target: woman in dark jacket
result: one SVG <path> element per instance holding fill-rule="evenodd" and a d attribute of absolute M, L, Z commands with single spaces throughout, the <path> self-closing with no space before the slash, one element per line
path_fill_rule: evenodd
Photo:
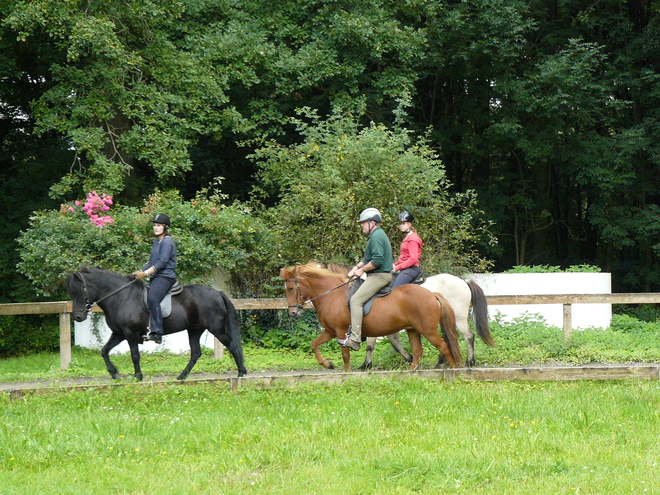
<path fill-rule="evenodd" d="M 150 279 L 150 286 L 148 298 L 148 304 L 150 316 L 150 324 L 148 338 L 158 344 L 162 343 L 163 330 L 162 315 L 160 304 L 165 296 L 176 281 L 176 246 L 169 233 L 170 219 L 167 214 L 157 213 L 152 221 L 154 234 L 156 238 L 152 246 L 149 262 L 140 269 L 132 274 L 140 281 L 149 275 Z"/>

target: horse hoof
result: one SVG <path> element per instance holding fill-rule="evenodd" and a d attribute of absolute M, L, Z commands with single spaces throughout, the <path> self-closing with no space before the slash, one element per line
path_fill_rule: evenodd
<path fill-rule="evenodd" d="M 177 375 L 177 380 L 182 381 L 186 379 L 187 377 L 187 375 L 182 373 L 178 377 Z"/>
<path fill-rule="evenodd" d="M 471 361 L 466 361 L 465 366 L 469 368 L 474 366 L 475 364 L 475 360 L 469 360 Z"/>
<path fill-rule="evenodd" d="M 326 367 L 331 370 L 335 369 L 335 367 L 333 363 L 334 362 L 329 361 L 327 366 Z"/>
<path fill-rule="evenodd" d="M 121 377 L 122 376 L 118 373 L 111 373 L 111 378 L 114 380 L 119 380 Z"/>
<path fill-rule="evenodd" d="M 141 374 L 138 374 L 134 375 L 134 376 L 136 380 L 141 382 L 142 380 L 143 382 L 143 374 L 139 373 Z"/>
<path fill-rule="evenodd" d="M 358 369 L 359 369 L 363 371 L 371 370 L 372 368 L 372 363 L 368 363 L 364 362 Z"/>

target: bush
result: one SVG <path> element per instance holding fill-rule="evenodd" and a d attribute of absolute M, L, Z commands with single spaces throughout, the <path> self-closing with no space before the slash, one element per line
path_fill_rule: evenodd
<path fill-rule="evenodd" d="M 62 205 L 59 211 L 38 211 L 31 217 L 29 230 L 21 233 L 19 240 L 21 261 L 18 267 L 33 283 L 38 292 L 47 296 L 64 294 L 62 283 L 67 274 L 77 270 L 84 263 L 117 272 L 128 274 L 144 265 L 148 259 L 153 237 L 150 221 L 156 212 L 167 212 L 172 219 L 171 232 L 178 249 L 177 274 L 183 283 L 210 283 L 215 269 L 222 268 L 239 277 L 244 273 L 248 276 L 253 271 L 265 271 L 275 257 L 276 245 L 264 223 L 250 213 L 249 209 L 240 204 L 223 205 L 222 196 L 204 191 L 191 201 L 184 201 L 176 191 L 157 193 L 148 198 L 141 209 L 115 205 L 111 211 L 105 212 L 114 220 L 104 225 L 95 224 L 77 203 Z"/>
<path fill-rule="evenodd" d="M 592 265 L 581 264 L 583 265 L 573 265 L 568 267 L 564 270 L 558 266 L 544 265 L 534 265 L 536 266 L 519 265 L 515 266 L 510 269 L 503 272 L 504 273 L 569 273 L 573 272 L 586 273 L 600 273 L 601 271 L 600 267 Z"/>
<path fill-rule="evenodd" d="M 264 216 L 281 239 L 284 261 L 305 262 L 312 260 L 352 264 L 361 258 L 366 241 L 357 223 L 360 211 L 368 207 L 378 207 L 383 217 L 382 227 L 388 232 L 396 254 L 401 237 L 397 227 L 397 215 L 402 210 L 409 210 L 415 215 L 415 226 L 425 243 L 423 262 L 426 273 L 452 273 L 461 274 L 472 271 L 483 272 L 492 264 L 477 253 L 476 246 L 495 242 L 476 204 L 476 196 L 472 190 L 462 194 L 451 193 L 442 163 L 433 149 L 422 139 L 414 139 L 407 130 L 399 128 L 392 130 L 376 124 L 362 128 L 350 117 L 335 115 L 324 122 L 309 110 L 301 110 L 304 120 L 293 120 L 304 139 L 302 143 L 285 147 L 273 141 L 257 151 L 254 157 L 261 167 L 261 201 L 274 206 L 264 210 Z"/>
<path fill-rule="evenodd" d="M 253 311 L 239 311 L 241 328 L 244 342 L 270 349 L 298 349 L 309 350 L 312 342 L 322 331 L 318 321 L 316 312 L 312 310 L 305 310 L 299 318 L 289 317 L 284 311 L 276 310 L 255 310 Z"/>
<path fill-rule="evenodd" d="M 56 351 L 59 347 L 59 327 L 57 315 L 29 315 L 25 316 L 0 316 L 0 358 L 12 357 L 24 354 L 48 351 Z"/>

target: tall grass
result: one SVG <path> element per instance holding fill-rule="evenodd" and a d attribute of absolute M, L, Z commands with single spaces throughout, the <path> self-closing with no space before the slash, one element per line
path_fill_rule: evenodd
<path fill-rule="evenodd" d="M 27 397 L 15 401 L 0 395 L 0 491 L 3 495 L 44 494 L 405 494 L 457 494 L 660 493 L 660 385 L 656 381 L 527 383 L 441 382 L 414 378 L 376 379 L 339 385 L 306 384 L 296 388 L 244 389 L 237 395 L 218 385 L 200 384 L 193 387 L 131 387 Z"/>

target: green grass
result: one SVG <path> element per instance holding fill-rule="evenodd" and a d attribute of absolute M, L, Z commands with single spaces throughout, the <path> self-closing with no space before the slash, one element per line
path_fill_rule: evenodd
<path fill-rule="evenodd" d="M 614 315 L 611 328 L 575 331 L 570 342 L 565 342 L 562 329 L 548 326 L 536 315 L 526 315 L 506 324 L 496 319 L 491 322 L 491 329 L 498 347 L 490 348 L 477 339 L 475 346 L 477 365 L 487 367 L 554 364 L 579 365 L 594 363 L 649 363 L 660 362 L 660 323 L 646 322 L 624 315 Z M 0 359 L 0 382 L 8 382 L 73 378 L 108 378 L 100 352 L 74 347 L 71 367 L 65 371 L 60 370 L 58 353 L 44 353 L 9 359 Z M 249 344 L 244 346 L 245 363 L 249 372 L 306 370 L 323 371 L 314 358 L 310 346 L 319 330 L 309 330 L 308 335 L 296 335 L 296 341 L 306 342 L 295 349 L 280 349 Z M 177 375 L 187 364 L 188 354 L 162 353 L 142 354 L 141 365 L 146 378 L 162 375 Z M 192 373 L 236 373 L 236 368 L 230 355 L 226 351 L 224 360 L 215 361 L 211 350 L 206 349 Z M 388 341 L 378 343 L 374 357 L 374 368 L 386 370 L 407 369 L 407 365 L 392 349 Z M 333 341 L 320 347 L 324 356 L 332 360 L 337 368 L 342 368 L 341 352 L 338 345 Z M 121 374 L 130 377 L 134 369 L 129 354 L 111 356 Z M 424 340 L 425 352 L 422 363 L 422 369 L 432 369 L 437 361 L 437 351 Z M 354 369 L 363 363 L 365 352 L 352 353 L 352 365 Z M 459 336 L 464 358 L 466 354 L 463 339 Z M 408 345 L 405 335 L 401 341 Z"/>
<path fill-rule="evenodd" d="M 305 384 L 295 388 L 244 389 L 236 395 L 223 386 L 206 384 L 184 387 L 173 384 L 163 387 L 129 387 L 61 393 L 12 399 L 0 394 L 0 491 L 3 495 L 46 494 L 396 494 L 563 494 L 656 493 L 660 492 L 660 384 L 656 381 L 525 383 L 499 382 L 446 382 L 416 378 L 384 379 L 376 378 L 335 385 Z"/>

